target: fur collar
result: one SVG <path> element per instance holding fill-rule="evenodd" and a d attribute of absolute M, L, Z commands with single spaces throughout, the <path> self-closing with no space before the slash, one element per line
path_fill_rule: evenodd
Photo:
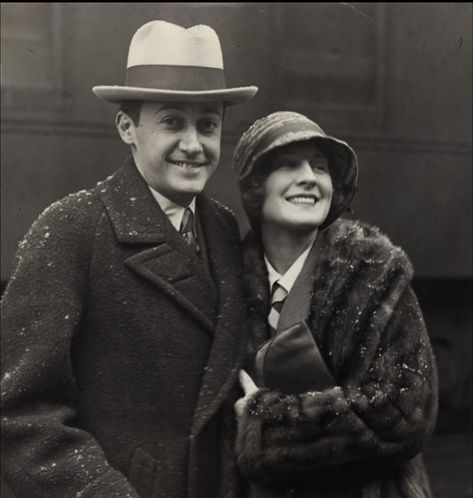
<path fill-rule="evenodd" d="M 348 360 L 353 350 L 346 336 L 355 334 L 355 343 L 364 342 L 361 335 L 368 333 L 366 322 L 373 323 L 372 313 L 377 313 L 374 327 L 369 327 L 369 333 L 383 330 L 401 294 L 412 278 L 413 272 L 412 265 L 403 250 L 393 245 L 390 240 L 375 227 L 356 221 L 339 219 L 328 228 L 317 235 L 322 238 L 320 248 L 319 260 L 315 270 L 313 291 L 310 308 L 309 323 L 324 357 L 332 367 L 342 378 L 345 371 L 349 371 L 356 359 Z M 263 256 L 263 247 L 256 232 L 250 231 L 245 238 L 243 245 L 243 255 L 246 272 L 245 278 L 247 294 L 251 311 L 255 320 L 250 347 L 253 348 L 267 338 L 266 318 L 269 311 L 268 275 Z"/>

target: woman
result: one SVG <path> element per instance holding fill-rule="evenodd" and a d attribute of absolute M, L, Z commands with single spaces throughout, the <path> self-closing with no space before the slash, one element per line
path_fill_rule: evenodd
<path fill-rule="evenodd" d="M 425 498 L 431 496 L 420 452 L 434 428 L 437 408 L 437 378 L 434 358 L 419 306 L 410 285 L 413 269 L 406 255 L 375 228 L 339 217 L 348 208 L 356 189 L 357 161 L 355 153 L 346 143 L 327 135 L 316 123 L 297 113 L 277 112 L 257 121 L 242 136 L 235 153 L 235 167 L 239 177 L 242 201 L 252 227 L 244 242 L 244 258 L 253 326 L 250 343 L 252 350 L 247 370 L 241 372 L 240 379 L 245 395 L 235 405 L 238 424 L 237 451 L 239 467 L 249 483 L 249 495 L 256 497 L 286 496 L 336 498 Z"/>

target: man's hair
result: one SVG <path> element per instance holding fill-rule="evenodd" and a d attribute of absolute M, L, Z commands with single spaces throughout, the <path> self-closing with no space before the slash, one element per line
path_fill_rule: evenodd
<path fill-rule="evenodd" d="M 142 101 L 137 101 L 131 100 L 133 101 L 123 101 L 120 105 L 119 110 L 127 114 L 136 126 L 140 125 L 139 124 L 142 105 Z"/>
<path fill-rule="evenodd" d="M 119 110 L 127 114 L 132 120 L 136 127 L 139 125 L 140 117 L 141 110 L 143 102 L 141 101 L 122 101 L 120 105 Z M 224 103 L 222 114 L 222 120 L 224 119 L 226 107 Z"/>
<path fill-rule="evenodd" d="M 285 146 L 281 146 L 263 155 L 254 165 L 251 174 L 239 181 L 242 203 L 251 225 L 256 232 L 260 232 L 261 228 L 261 223 L 262 209 L 265 198 L 265 181 L 271 173 L 280 167 L 280 163 L 275 158 L 282 151 Z M 329 162 L 329 170 L 331 165 L 330 145 L 322 140 L 314 139 L 309 140 L 315 142 L 320 152 L 326 156 Z"/>

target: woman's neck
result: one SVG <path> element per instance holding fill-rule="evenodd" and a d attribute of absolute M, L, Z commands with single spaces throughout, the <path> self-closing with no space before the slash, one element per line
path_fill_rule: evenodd
<path fill-rule="evenodd" d="M 285 231 L 279 227 L 275 228 L 271 226 L 263 225 L 261 228 L 262 241 L 266 256 L 274 268 L 282 275 L 283 275 L 296 260 L 307 248 L 311 246 L 315 239 L 318 231 L 317 229 L 306 234 L 302 234 L 297 232 Z"/>

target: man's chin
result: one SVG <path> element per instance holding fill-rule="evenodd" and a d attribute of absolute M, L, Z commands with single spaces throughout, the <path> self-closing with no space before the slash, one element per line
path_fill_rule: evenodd
<path fill-rule="evenodd" d="M 173 194 L 174 199 L 173 200 L 179 204 L 187 205 L 191 202 L 193 198 L 202 193 L 204 188 L 198 187 L 175 190 Z"/>
<path fill-rule="evenodd" d="M 182 188 L 177 191 L 180 195 L 182 195 L 187 196 L 185 195 L 195 196 L 201 193 L 204 189 L 205 188 L 205 184 L 201 185 L 191 186 L 187 188 Z"/>

